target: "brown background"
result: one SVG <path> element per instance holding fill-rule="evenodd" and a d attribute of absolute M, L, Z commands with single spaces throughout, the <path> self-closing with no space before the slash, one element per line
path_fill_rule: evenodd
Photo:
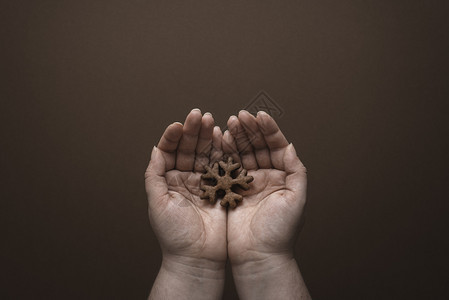
<path fill-rule="evenodd" d="M 445 122 L 448 78 L 447 67 L 447 1 L 380 1 L 376 0 L 308 1 L 101 1 L 85 0 L 32 1 L 1 1 L 1 147 L 1 299 L 144 299 L 148 294 L 160 264 L 161 254 L 147 218 L 143 176 L 151 149 L 169 123 L 183 120 L 189 109 L 196 107 L 212 112 L 220 126 L 224 126 L 228 116 L 244 108 L 260 90 L 265 90 L 285 112 L 277 121 L 309 170 L 309 193 L 305 227 L 298 242 L 297 254 L 306 282 L 314 299 L 441 299 L 449 297 L 448 264 L 448 128 Z M 236 299 L 235 289 L 229 276 L 224 299 Z"/>

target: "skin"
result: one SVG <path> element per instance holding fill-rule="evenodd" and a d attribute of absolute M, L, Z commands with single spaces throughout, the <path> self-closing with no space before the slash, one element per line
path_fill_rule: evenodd
<path fill-rule="evenodd" d="M 309 295 L 293 255 L 293 247 L 300 228 L 302 214 L 306 198 L 306 171 L 296 154 L 293 144 L 289 144 L 275 122 L 267 113 L 259 112 L 256 118 L 244 110 L 237 116 L 231 116 L 228 121 L 228 130 L 224 134 L 214 125 L 213 116 L 195 109 L 188 114 L 184 124 L 174 123 L 168 126 L 152 153 L 150 164 L 145 174 L 145 184 L 148 197 L 150 222 L 160 243 L 163 255 L 162 265 L 149 297 L 151 299 L 221 299 L 224 285 L 226 259 L 230 261 L 240 299 L 310 299 Z M 243 196 L 243 200 L 236 209 L 226 209 L 217 204 L 213 205 L 199 198 L 200 175 L 204 172 L 204 166 L 222 158 L 223 154 L 230 155 L 243 166 L 254 179 L 248 191 L 239 191 Z"/>
<path fill-rule="evenodd" d="M 240 161 L 242 165 L 254 179 L 248 191 L 240 191 L 244 198 L 238 209 L 228 211 L 227 233 L 228 237 L 228 253 L 238 293 L 241 299 L 311 299 L 303 280 L 293 254 L 294 245 L 302 223 L 302 216 L 306 198 L 306 169 L 297 156 L 293 145 L 288 142 L 272 117 L 264 112 L 259 112 L 256 118 L 246 111 L 241 111 L 238 116 L 231 116 L 228 121 L 229 131 L 224 133 L 222 145 L 224 153 L 233 156 L 235 160 Z"/>
<path fill-rule="evenodd" d="M 224 271 L 227 254 L 226 243 L 226 209 L 213 206 L 199 198 L 199 191 L 200 178 L 205 163 L 222 156 L 221 145 L 222 134 L 220 129 L 214 126 L 214 120 L 210 114 L 202 115 L 200 111 L 195 109 L 188 114 L 184 123 L 174 123 L 168 126 L 157 145 L 152 152 L 151 160 L 145 175 L 145 183 L 149 204 L 149 216 L 152 227 L 160 243 L 163 255 L 162 265 L 150 295 L 149 299 L 220 299 L 222 294 L 224 283 Z"/>

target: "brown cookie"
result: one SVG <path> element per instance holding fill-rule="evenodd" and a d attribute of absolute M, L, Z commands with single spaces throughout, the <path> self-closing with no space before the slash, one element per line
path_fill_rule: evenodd
<path fill-rule="evenodd" d="M 199 188 L 203 191 L 200 196 L 201 199 L 209 199 L 210 203 L 215 203 L 218 195 L 225 193 L 220 203 L 223 207 L 228 205 L 232 208 L 236 207 L 238 201 L 242 201 L 243 197 L 240 195 L 232 191 L 232 187 L 237 185 L 245 190 L 249 190 L 249 183 L 255 179 L 251 176 L 247 176 L 247 170 L 242 169 L 237 176 L 233 177 L 233 172 L 239 168 L 240 168 L 240 163 L 233 163 L 233 160 L 230 156 L 227 161 L 215 162 L 212 167 L 206 166 L 205 165 L 206 173 L 201 175 L 201 178 L 211 183 L 211 185 L 202 184 Z"/>

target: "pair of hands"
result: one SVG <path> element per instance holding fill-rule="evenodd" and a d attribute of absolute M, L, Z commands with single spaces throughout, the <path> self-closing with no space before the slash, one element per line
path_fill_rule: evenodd
<path fill-rule="evenodd" d="M 264 112 L 259 112 L 256 117 L 245 111 L 230 117 L 227 124 L 229 129 L 223 133 L 219 127 L 214 125 L 214 119 L 210 113 L 202 114 L 199 109 L 194 109 L 188 114 L 184 123 L 175 122 L 167 127 L 157 146 L 153 148 L 149 165 L 145 175 L 145 183 L 149 204 L 149 216 L 152 227 L 161 245 L 163 256 L 162 267 L 167 273 L 180 271 L 186 275 L 216 282 L 218 287 L 217 295 L 224 279 L 224 269 L 227 258 L 230 260 L 235 278 L 266 272 L 284 262 L 290 262 L 293 258 L 293 250 L 295 241 L 300 228 L 301 217 L 306 199 L 306 171 L 296 154 L 293 144 L 289 144 L 272 117 Z M 204 167 L 222 159 L 225 154 L 233 157 L 234 161 L 240 163 L 254 179 L 248 191 L 241 191 L 244 200 L 234 209 L 228 209 L 199 198 L 201 175 L 204 171 Z M 236 283 L 240 296 L 244 294 Z"/>

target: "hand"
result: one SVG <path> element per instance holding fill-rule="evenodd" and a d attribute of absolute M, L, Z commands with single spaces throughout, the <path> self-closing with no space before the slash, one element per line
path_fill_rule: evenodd
<path fill-rule="evenodd" d="M 259 112 L 256 117 L 245 111 L 241 111 L 238 116 L 231 116 L 228 121 L 229 131 L 224 132 L 222 146 L 224 153 L 232 156 L 235 161 L 240 161 L 242 165 L 254 179 L 248 191 L 239 191 L 243 196 L 243 200 L 236 209 L 229 209 L 227 230 L 228 238 L 228 253 L 232 267 L 237 289 L 241 298 L 271 299 L 272 298 L 287 299 L 299 297 L 309 297 L 295 260 L 293 256 L 294 244 L 300 229 L 302 214 L 306 199 L 306 170 L 297 156 L 293 145 L 289 144 L 273 119 L 264 112 Z"/>
<path fill-rule="evenodd" d="M 174 298 L 185 297 L 187 291 L 200 293 L 196 299 L 206 296 L 210 299 L 216 294 L 220 298 L 224 280 L 224 268 L 227 256 L 226 237 L 226 209 L 199 198 L 200 175 L 204 172 L 204 165 L 221 159 L 222 155 L 221 143 L 222 139 L 222 132 L 218 127 L 214 127 L 214 121 L 212 115 L 206 112 L 203 117 L 198 109 L 194 109 L 187 116 L 184 125 L 176 122 L 168 126 L 156 147 L 152 151 L 151 160 L 145 175 L 145 185 L 148 197 L 150 222 L 162 248 L 163 260 L 161 270 L 154 285 L 150 298 Z M 189 275 L 194 283 L 202 283 L 201 287 L 187 283 Z M 168 282 L 172 285 L 172 290 L 166 286 Z"/>
<path fill-rule="evenodd" d="M 149 297 L 164 299 L 171 298 L 221 298 L 224 282 L 224 266 L 228 250 L 238 291 L 241 298 L 269 299 L 276 298 L 288 299 L 309 296 L 296 263 L 293 258 L 293 246 L 304 204 L 306 183 L 305 169 L 297 157 L 293 145 L 289 145 L 272 118 L 262 111 L 256 118 L 243 110 L 238 117 L 231 117 L 228 123 L 230 130 L 222 136 L 220 129 L 215 127 L 211 114 L 201 115 L 200 110 L 193 110 L 186 118 L 185 124 L 173 123 L 165 131 L 157 147 L 153 149 L 152 156 L 145 178 L 151 224 L 161 245 L 163 256 L 162 266 Z M 245 198 L 236 210 L 229 210 L 227 216 L 225 208 L 215 206 L 199 198 L 200 175 L 204 170 L 203 166 L 222 159 L 223 151 L 241 163 L 255 179 L 249 191 L 241 191 Z M 228 234 L 228 244 L 226 249 L 226 234 Z"/>
<path fill-rule="evenodd" d="M 241 161 L 242 165 L 254 179 L 248 191 L 242 191 L 244 199 L 237 209 L 228 211 L 228 246 L 229 256 L 233 264 L 241 264 L 253 260 L 259 260 L 271 255 L 292 255 L 294 245 L 300 226 L 301 217 L 306 199 L 306 169 L 297 157 L 293 145 L 289 144 L 275 122 L 268 114 L 261 112 L 255 117 L 245 111 L 240 111 L 238 118 L 234 116 L 229 118 L 228 125 L 229 131 L 224 133 L 223 142 L 223 149 L 226 154 L 233 156 L 234 160 Z"/>

